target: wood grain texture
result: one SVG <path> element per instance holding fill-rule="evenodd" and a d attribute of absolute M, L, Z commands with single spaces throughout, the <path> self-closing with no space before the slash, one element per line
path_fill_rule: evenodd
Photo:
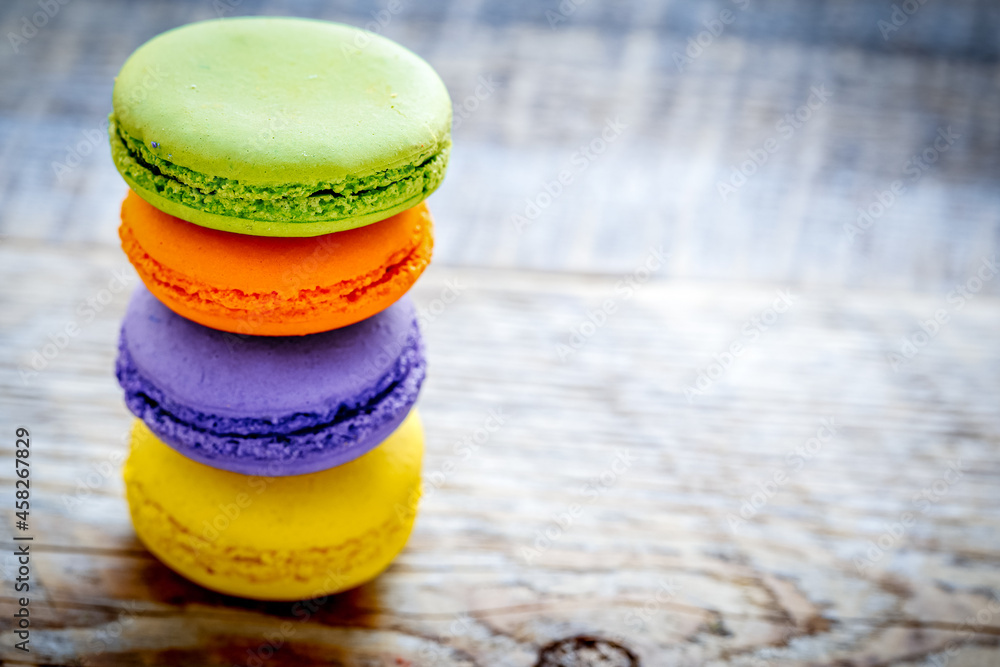
<path fill-rule="evenodd" d="M 888 292 L 792 290 L 784 314 L 769 315 L 781 286 L 644 281 L 628 298 L 614 277 L 432 268 L 413 293 L 423 311 L 431 371 L 419 404 L 427 425 L 426 495 L 411 543 L 387 573 L 368 585 L 309 607 L 246 601 L 213 594 L 176 576 L 142 549 L 130 527 L 119 473 L 129 419 L 112 374 L 115 339 L 127 295 L 117 293 L 90 322 L 76 310 L 108 286 L 116 270 L 133 277 L 117 247 L 6 241 L 0 248 L 2 321 L 0 460 L 11 461 L 14 424 L 30 425 L 33 437 L 32 654 L 12 650 L 11 624 L 13 556 L 3 556 L 1 659 L 60 665 L 533 665 L 547 644 L 580 634 L 605 638 L 626 647 L 645 665 L 946 665 L 986 667 L 1000 662 L 999 348 L 1000 302 L 981 294 L 957 309 L 940 298 Z M 886 357 L 940 308 L 950 317 L 929 343 L 895 372 Z M 37 376 L 20 378 L 35 351 L 72 321 L 80 332 Z M 734 341 L 745 345 L 728 369 L 697 396 L 685 392 Z M 583 325 L 609 299 L 616 307 L 601 327 Z M 773 322 L 753 340 L 743 332 L 755 319 Z M 11 498 L 11 465 L 1 467 L 2 498 Z M 731 528 L 744 502 L 758 503 L 744 524 Z M 494 433 L 484 431 L 491 409 L 505 421 Z M 893 527 L 908 511 L 914 518 L 900 533 Z M 574 329 L 587 337 L 578 350 L 571 346 Z M 561 359 L 559 343 L 574 351 Z"/>
<path fill-rule="evenodd" d="M 441 231 L 435 257 L 440 265 L 613 273 L 628 270 L 648 246 L 662 244 L 673 251 L 664 275 L 681 279 L 764 280 L 827 286 L 935 291 L 948 289 L 986 254 L 1000 251 L 1000 13 L 994 0 L 925 3 L 907 23 L 884 38 L 877 25 L 891 15 L 893 3 L 864 0 L 763 1 L 737 2 L 696 0 L 587 2 L 561 20 L 549 20 L 559 1 L 405 0 L 381 31 L 424 57 L 440 72 L 456 104 L 455 146 L 448 178 L 430 201 Z M 295 14 L 364 25 L 388 5 L 382 0 L 349 3 L 212 0 L 137 3 L 120 0 L 90 0 L 68 4 L 16 54 L 0 49 L 0 233 L 48 240 L 115 243 L 121 184 L 103 140 L 114 77 L 129 53 L 158 32 L 192 21 L 245 14 Z M 844 231 L 898 179 L 907 188 L 864 234 L 852 237 Z M 718 188 L 771 138 L 776 149 L 739 189 L 724 198 Z M 731 24 L 681 68 L 676 60 L 724 9 L 734 12 Z M 12 26 L 39 9 L 35 0 L 19 0 L 0 4 L 0 24 Z M 809 102 L 814 86 L 830 95 L 796 127 L 778 125 Z M 580 150 L 599 138 L 609 118 L 625 125 L 613 142 L 584 157 Z M 545 187 L 566 170 L 573 181 L 550 203 Z M 950 128 L 959 137 L 943 153 L 932 150 L 939 129 Z M 529 201 L 544 204 L 531 225 L 516 230 L 512 216 L 530 214 Z M 916 170 L 911 160 L 929 150 L 933 162 Z"/>
<path fill-rule="evenodd" d="M 11 535 L 13 426 L 32 428 L 32 654 L 12 649 L 13 549 L 0 556 L 0 663 L 66 665 L 283 665 L 547 667 L 552 664 L 705 667 L 995 667 L 1000 661 L 1000 282 L 984 264 L 1000 250 L 1000 12 L 993 0 L 928 3 L 888 38 L 878 31 L 893 2 L 754 0 L 698 57 L 678 68 L 675 58 L 731 1 L 588 2 L 552 24 L 556 2 L 408 1 L 381 31 L 431 61 L 456 102 L 455 147 L 448 179 L 430 202 L 436 221 L 435 265 L 415 288 L 430 349 L 430 375 L 419 403 L 427 426 L 426 492 L 413 538 L 388 573 L 358 590 L 303 605 L 259 603 L 212 594 L 171 573 L 135 541 L 119 478 L 129 420 L 112 373 L 116 336 L 134 275 L 116 245 L 122 185 L 102 143 L 113 78 L 130 51 L 166 28 L 223 14 L 291 14 L 364 24 L 387 3 L 258 0 L 78 1 L 67 3 L 15 54 L 5 35 L 41 8 L 35 0 L 0 4 L 0 81 L 0 506 Z M 772 137 L 778 150 L 725 201 L 717 184 Z M 843 230 L 898 179 L 907 190 L 854 241 Z M 511 220 L 567 169 L 573 181 L 519 231 Z M 831 93 L 789 137 L 777 125 L 807 102 L 815 85 Z M 577 155 L 616 117 L 627 127 L 583 168 Z M 960 136 L 917 177 L 907 169 L 949 127 Z M 669 254 L 650 282 L 640 266 Z M 496 432 L 485 431 L 491 413 L 505 420 Z"/>

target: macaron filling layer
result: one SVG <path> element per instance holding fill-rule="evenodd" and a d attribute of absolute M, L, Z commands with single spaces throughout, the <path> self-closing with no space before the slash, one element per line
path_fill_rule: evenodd
<path fill-rule="evenodd" d="M 415 402 L 427 370 L 422 341 L 415 321 L 411 334 L 407 337 L 402 351 L 392 368 L 354 401 L 332 403 L 319 410 L 278 414 L 270 418 L 225 416 L 204 411 L 171 398 L 140 370 L 132 356 L 125 330 L 121 333 L 116 373 L 130 411 L 145 422 L 158 437 L 189 457 L 212 466 L 247 474 L 270 475 L 301 474 L 329 468 L 357 457 L 373 448 L 399 426 Z"/>
<path fill-rule="evenodd" d="M 444 178 L 450 151 L 450 139 L 446 138 L 409 164 L 361 176 L 351 175 L 337 181 L 322 181 L 273 185 L 258 185 L 197 172 L 158 156 L 140 141 L 128 134 L 111 114 L 109 131 L 113 158 L 119 171 L 128 183 L 141 194 L 153 193 L 173 203 L 177 208 L 167 211 L 185 220 L 184 208 L 229 218 L 278 223 L 310 223 L 355 220 L 366 224 L 399 211 L 425 198 L 437 188 Z M 346 224 L 337 228 L 344 229 L 359 225 Z"/>

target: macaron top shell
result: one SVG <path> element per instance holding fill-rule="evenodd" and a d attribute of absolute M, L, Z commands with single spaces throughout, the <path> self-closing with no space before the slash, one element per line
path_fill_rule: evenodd
<path fill-rule="evenodd" d="M 447 89 L 432 68 L 415 54 L 386 38 L 346 25 L 305 19 L 252 17 L 204 21 L 183 26 L 160 35 L 143 45 L 127 60 L 117 78 L 113 94 L 114 115 L 119 126 L 159 158 L 194 171 L 251 184 L 276 186 L 290 183 L 335 182 L 421 162 L 442 149 L 450 134 L 451 112 Z"/>

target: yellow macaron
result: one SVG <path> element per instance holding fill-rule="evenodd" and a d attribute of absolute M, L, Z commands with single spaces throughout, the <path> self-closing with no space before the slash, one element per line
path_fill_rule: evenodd
<path fill-rule="evenodd" d="M 332 594 L 360 585 L 381 573 L 404 547 L 416 517 L 424 443 L 422 425 L 415 409 L 383 443 L 355 460 L 327 470 L 298 476 L 276 477 L 249 476 L 212 468 L 183 456 L 156 438 L 140 419 L 135 421 L 131 435 L 131 450 L 123 472 L 135 532 L 150 551 L 174 571 L 203 586 L 225 594 L 264 600 L 299 600 Z"/>

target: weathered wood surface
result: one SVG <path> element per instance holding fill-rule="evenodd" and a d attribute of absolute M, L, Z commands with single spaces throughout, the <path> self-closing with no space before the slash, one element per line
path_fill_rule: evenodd
<path fill-rule="evenodd" d="M 442 75 L 458 107 L 452 169 L 431 204 L 439 224 L 435 264 L 413 294 L 425 309 L 432 370 L 420 403 L 428 427 L 427 496 L 410 546 L 384 577 L 312 609 L 223 598 L 172 575 L 138 544 L 128 522 L 119 472 L 128 418 L 112 375 L 114 344 L 126 296 L 117 293 L 91 322 L 86 306 L 127 266 L 116 245 L 117 208 L 124 190 L 102 144 L 113 76 L 132 49 L 162 30 L 218 14 L 295 14 L 363 24 L 388 4 L 209 0 L 149 3 L 70 1 L 15 54 L 5 40 L 0 53 L 0 456 L 10 462 L 13 425 L 28 424 L 34 435 L 32 654 L 11 649 L 12 553 L 0 557 L 0 661 L 68 665 L 263 665 L 514 665 L 555 664 L 562 639 L 589 635 L 613 640 L 644 665 L 987 667 L 1000 664 L 1000 408 L 1000 279 L 988 279 L 968 303 L 947 295 L 997 252 L 1000 235 L 1000 18 L 992 0 L 928 3 L 885 39 L 876 25 L 892 12 L 889 2 L 752 2 L 701 55 L 679 69 L 672 58 L 731 2 L 586 2 L 552 26 L 546 15 L 558 2 L 406 1 L 381 31 L 427 58 Z M 781 141 L 767 163 L 724 202 L 717 183 L 772 136 Z M 614 284 L 662 245 L 672 256 L 653 282 L 627 300 Z M 897 178 L 907 191 L 853 243 L 843 230 Z M 510 220 L 566 167 L 574 182 L 519 233 Z M 930 342 L 894 371 L 887 358 L 941 309 L 948 318 Z M 39 375 L 22 380 L 20 370 L 70 323 L 81 329 Z M 583 169 L 573 155 L 618 116 L 628 127 Z M 823 84 L 833 93 L 790 138 L 776 128 Z M 753 341 L 743 332 L 790 283 L 794 304 Z M 701 395 L 684 394 L 735 341 L 747 348 Z M 906 167 L 948 125 L 961 136 L 915 177 Z M 482 428 L 491 409 L 503 412 L 505 424 L 467 458 L 454 448 Z M 3 36 L 40 9 L 36 0 L 0 3 Z M 13 464 L 0 464 L 0 507 L 9 523 Z M 609 297 L 618 310 L 590 335 L 587 315 Z M 558 348 L 584 327 L 586 343 L 563 359 Z M 810 442 L 826 419 L 838 429 L 832 440 Z M 744 502 L 756 502 L 746 523 L 731 527 Z M 583 639 L 566 644 L 580 656 L 594 652 Z M 57 170 L 76 151 L 80 164 Z"/>
<path fill-rule="evenodd" d="M 629 298 L 614 292 L 618 278 L 433 267 L 413 293 L 424 312 L 431 372 L 420 402 L 428 430 L 427 496 L 410 544 L 389 571 L 369 585 L 309 608 L 252 602 L 216 595 L 181 579 L 151 557 L 136 540 L 129 524 L 119 470 L 129 419 L 112 374 L 116 333 L 126 300 L 120 293 L 89 323 L 76 310 L 128 266 L 115 246 L 65 244 L 60 248 L 11 238 L 0 246 L 0 339 L 0 474 L 3 523 L 12 532 L 12 427 L 27 424 L 33 435 L 32 653 L 24 656 L 11 647 L 13 555 L 4 549 L 0 655 L 5 662 L 68 665 L 230 665 L 263 664 L 531 666 L 549 643 L 581 634 L 607 638 L 630 650 L 645 665 L 937 665 L 986 667 L 1000 663 L 1000 413 L 1000 301 L 980 293 L 958 309 L 944 296 L 790 288 L 792 305 L 753 341 L 741 332 L 752 318 L 766 318 L 780 287 L 648 281 Z M 39 375 L 22 380 L 18 372 L 47 339 L 73 321 L 81 331 Z M 886 358 L 941 308 L 950 316 L 933 339 L 895 372 Z M 713 359 L 739 340 L 747 344 L 726 373 L 700 395 L 684 396 Z M 617 309 L 564 361 L 557 349 L 609 297 Z M 505 423 L 466 458 L 454 446 L 476 435 L 493 409 Z M 737 531 L 730 526 L 744 501 L 763 503 Z M 814 440 L 825 419 L 837 430 L 827 441 Z M 752 495 L 784 472 L 770 497 Z M 892 526 L 908 512 L 915 517 L 901 532 Z"/>
<path fill-rule="evenodd" d="M 994 0 L 927 1 L 902 27 L 883 36 L 877 24 L 892 15 L 891 0 L 730 1 L 680 0 L 563 2 L 578 9 L 549 21 L 560 0 L 402 0 L 380 31 L 423 56 L 440 72 L 456 104 L 455 144 L 449 176 L 432 202 L 436 217 L 450 224 L 435 248 L 438 263 L 540 270 L 625 271 L 651 244 L 670 247 L 674 260 L 664 273 L 675 278 L 789 281 L 896 289 L 945 290 L 977 262 L 983 245 L 996 249 L 1000 232 L 1000 16 Z M 121 0 L 73 0 L 14 55 L 6 41 L 6 31 L 39 10 L 36 0 L 0 2 L 4 41 L 0 46 L 0 233 L 51 240 L 115 242 L 121 185 L 103 141 L 114 76 L 129 53 L 161 30 L 223 14 L 296 14 L 364 25 L 389 5 L 388 0 L 342 3 L 265 0 L 192 0 L 150 3 Z M 907 188 L 863 235 L 852 238 L 843 230 L 897 180 Z M 724 200 L 717 187 L 771 138 L 777 143 L 766 163 Z M 689 63 L 674 62 L 724 9 L 735 19 Z M 581 153 L 615 117 L 625 126 L 600 153 Z M 566 170 L 574 180 L 549 204 L 545 187 Z M 527 200 L 547 204 L 519 234 L 511 216 L 531 214 Z M 959 137 L 941 153 L 932 148 L 940 130 L 950 127 Z M 805 110 L 815 86 L 829 91 L 825 101 Z M 910 160 L 928 150 L 932 163 L 916 169 Z M 804 121 L 777 128 L 786 116 L 801 111 Z"/>

